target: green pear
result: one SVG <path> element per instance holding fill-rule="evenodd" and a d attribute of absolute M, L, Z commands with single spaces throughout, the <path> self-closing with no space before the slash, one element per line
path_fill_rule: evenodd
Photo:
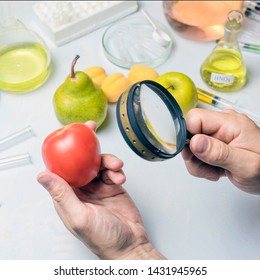
<path fill-rule="evenodd" d="M 64 125 L 76 122 L 84 123 L 89 120 L 92 120 L 96 122 L 97 128 L 102 124 L 105 119 L 107 115 L 107 111 L 108 105 L 107 99 L 104 93 L 100 87 L 95 84 L 92 80 L 85 72 L 81 71 L 74 71 L 75 64 L 79 57 L 78 54 L 74 59 L 71 66 L 71 73 L 65 80 L 58 88 L 55 93 L 53 97 L 53 103 L 56 116 L 59 121 Z"/>

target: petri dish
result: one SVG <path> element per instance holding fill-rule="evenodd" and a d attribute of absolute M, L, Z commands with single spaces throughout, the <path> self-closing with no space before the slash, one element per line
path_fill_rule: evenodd
<path fill-rule="evenodd" d="M 123 68 L 130 69 L 135 64 L 143 64 L 151 67 L 155 67 L 165 62 L 171 53 L 173 46 L 173 41 L 172 34 L 166 26 L 154 19 L 153 20 L 156 25 L 169 35 L 170 39 L 168 45 L 163 45 L 154 39 L 154 28 L 148 20 L 147 18 L 139 14 L 135 14 L 134 16 L 130 16 L 115 23 L 109 26 L 105 31 L 102 38 L 102 43 L 104 52 L 107 59 L 114 64 Z"/>

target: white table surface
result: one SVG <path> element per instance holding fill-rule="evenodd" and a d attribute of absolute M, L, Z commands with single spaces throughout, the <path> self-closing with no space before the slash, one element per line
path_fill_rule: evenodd
<path fill-rule="evenodd" d="M 102 152 L 115 154 L 125 162 L 124 169 L 128 181 L 124 184 L 140 211 L 150 239 L 154 246 L 169 259 L 260 259 L 260 196 L 249 195 L 235 188 L 226 178 L 222 178 L 218 183 L 192 177 L 187 171 L 180 155 L 173 159 L 157 163 L 145 161 L 134 154 L 125 142 L 118 129 L 115 113 L 115 105 L 109 105 L 109 112 L 106 122 L 97 133 L 100 141 Z M 0 171 L 0 259 L 97 259 L 92 253 L 65 228 L 55 211 L 49 194 L 36 180 L 37 173 L 45 169 L 41 155 L 41 144 L 48 134 L 61 126 L 55 116 L 52 104 L 52 97 L 57 87 L 62 83 L 69 72 L 71 62 L 76 54 L 81 54 L 75 69 L 83 69 L 95 65 L 102 65 L 108 73 L 119 72 L 127 74 L 128 70 L 122 69 L 109 62 L 105 57 L 102 48 L 101 39 L 106 26 L 100 29 L 60 47 L 56 47 L 35 21 L 35 16 L 32 10 L 33 2 L 17 2 L 17 17 L 29 28 L 37 32 L 44 38 L 50 49 L 52 57 L 52 74 L 46 83 L 38 89 L 28 94 L 15 94 L 0 92 L 0 138 L 30 124 L 37 135 L 11 148 L 1 152 L 1 158 L 26 152 L 32 154 L 33 164 Z M 178 71 L 190 76 L 198 87 L 209 90 L 200 77 L 199 68 L 202 62 L 215 45 L 214 42 L 205 43 L 186 40 L 172 31 L 174 42 L 174 48 L 168 60 L 156 69 L 160 74 L 170 71 Z M 244 52 L 244 60 L 249 70 L 249 83 L 237 93 L 219 95 L 229 100 L 234 101 L 255 112 L 259 112 L 260 102 L 259 55 Z M 140 1 L 138 7 L 143 7 L 164 24 L 168 25 L 163 15 L 161 1 Z"/>

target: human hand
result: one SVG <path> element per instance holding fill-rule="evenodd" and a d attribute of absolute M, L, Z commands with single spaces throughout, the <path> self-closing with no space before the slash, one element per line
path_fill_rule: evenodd
<path fill-rule="evenodd" d="M 103 154 L 99 176 L 87 185 L 81 188 L 73 188 L 65 181 L 57 175 L 48 171 L 42 172 L 38 175 L 37 180 L 41 184 L 47 189 L 51 196 L 56 210 L 61 219 L 68 230 L 84 243 L 95 254 L 102 259 L 160 259 L 164 257 L 155 250 L 149 241 L 140 215 L 134 203 L 122 186 L 126 179 L 122 170 L 123 162 L 114 156 L 107 154 Z M 88 122 L 86 124 L 95 130 L 95 124 Z"/>
<path fill-rule="evenodd" d="M 254 194 L 260 194 L 260 128 L 246 116 L 231 110 L 226 110 L 222 112 L 210 111 L 203 109 L 196 108 L 189 111 L 186 117 L 187 130 L 194 135 L 191 140 L 189 146 L 182 151 L 182 155 L 188 170 L 193 176 L 205 178 L 216 182 L 221 176 L 227 176 L 233 184 L 243 191 Z"/>

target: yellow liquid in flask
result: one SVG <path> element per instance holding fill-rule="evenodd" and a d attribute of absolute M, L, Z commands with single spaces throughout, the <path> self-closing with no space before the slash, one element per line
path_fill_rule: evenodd
<path fill-rule="evenodd" d="M 50 59 L 47 50 L 41 45 L 37 43 L 22 43 L 10 45 L 8 47 L 4 47 L 0 49 L 0 89 L 4 91 L 18 93 L 27 92 L 37 88 L 44 83 L 47 78 L 49 74 L 50 68 Z"/>
<path fill-rule="evenodd" d="M 201 67 L 201 76 L 204 81 L 213 89 L 225 92 L 234 91 L 239 89 L 244 86 L 247 80 L 247 70 L 243 62 L 241 54 L 237 51 L 232 49 L 227 49 L 221 48 L 215 50 L 205 61 Z"/>

